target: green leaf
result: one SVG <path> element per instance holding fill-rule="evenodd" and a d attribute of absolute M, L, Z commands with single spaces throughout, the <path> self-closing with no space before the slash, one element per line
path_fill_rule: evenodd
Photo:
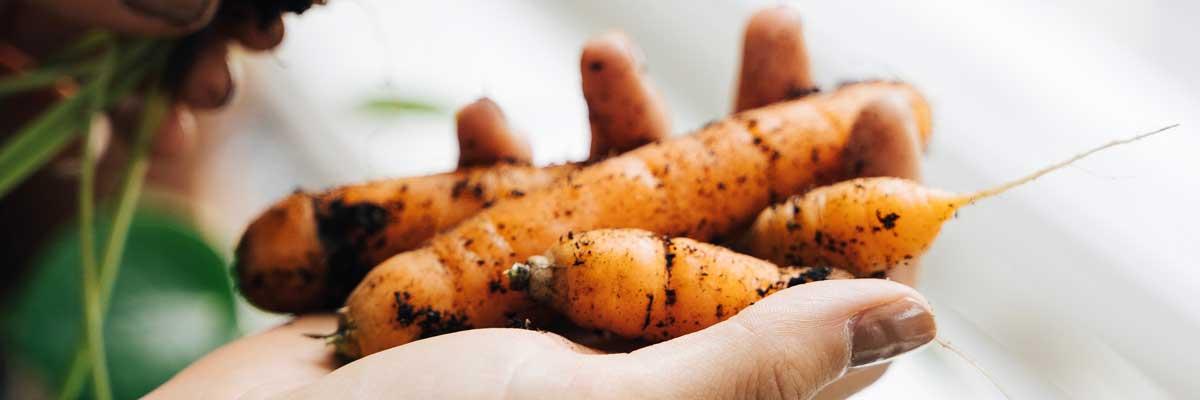
<path fill-rule="evenodd" d="M 194 360 L 235 337 L 236 325 L 232 287 L 226 272 L 226 263 L 193 229 L 176 218 L 143 210 L 138 212 L 131 226 L 124 258 L 105 325 L 106 346 L 115 398 L 137 398 L 161 384 Z M 33 274 L 14 299 L 13 307 L 5 312 L 3 328 L 4 347 L 24 365 L 30 367 L 51 387 L 58 387 L 71 360 L 80 335 L 79 240 L 74 227 L 68 227 L 40 252 L 33 265 Z M 97 225 L 99 233 L 108 231 L 108 221 L 102 218 Z"/>
<path fill-rule="evenodd" d="M 361 111 L 377 115 L 390 116 L 409 114 L 435 114 L 443 112 L 439 107 L 430 103 L 420 101 L 397 98 L 376 98 L 365 101 L 360 107 Z"/>

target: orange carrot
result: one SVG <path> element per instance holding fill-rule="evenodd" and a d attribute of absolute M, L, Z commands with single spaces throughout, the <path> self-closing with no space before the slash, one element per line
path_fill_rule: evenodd
<path fill-rule="evenodd" d="M 579 169 L 575 164 L 542 168 L 502 164 L 496 166 L 472 168 L 443 174 L 387 180 L 347 186 L 319 193 L 297 192 L 280 201 L 253 221 L 242 236 L 236 251 L 235 270 L 239 289 L 250 302 L 263 309 L 280 312 L 303 312 L 335 309 L 343 304 L 345 297 L 372 267 L 398 252 L 417 247 L 438 232 L 446 229 L 500 200 L 521 197 Z"/>
<path fill-rule="evenodd" d="M 671 238 L 636 229 L 606 229 L 567 234 L 543 256 L 530 257 L 527 262 L 514 264 L 506 273 L 513 288 L 526 290 L 534 300 L 552 307 L 580 327 L 607 331 L 622 337 L 658 341 L 674 338 L 708 327 L 729 317 L 771 293 L 799 284 L 828 279 L 849 279 L 854 277 L 845 271 L 821 267 L 783 267 L 720 247 L 686 238 Z"/>

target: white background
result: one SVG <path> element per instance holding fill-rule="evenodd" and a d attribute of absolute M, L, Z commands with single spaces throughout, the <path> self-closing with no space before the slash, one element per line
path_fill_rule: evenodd
<path fill-rule="evenodd" d="M 1012 192 L 959 212 L 925 259 L 921 288 L 937 310 L 942 338 L 958 346 L 1013 397 L 1144 398 L 1183 396 L 1200 391 L 1200 297 L 1200 94 L 1200 3 L 1189 1 L 1011 1 L 1003 2 L 938 0 L 917 2 L 793 2 L 801 10 L 817 79 L 825 85 L 851 79 L 882 77 L 909 80 L 926 94 L 934 106 L 935 131 L 924 171 L 929 185 L 965 192 L 1001 182 L 1102 142 L 1181 122 L 1181 127 L 1147 141 L 1107 152 Z M 314 188 L 372 178 L 449 170 L 455 161 L 451 110 L 479 96 L 491 95 L 532 142 L 538 163 L 580 159 L 587 153 L 586 114 L 579 88 L 578 51 L 588 35 L 622 27 L 643 47 L 651 75 L 665 93 L 680 133 L 729 112 L 743 20 L 755 9 L 780 2 L 586 1 L 446 1 L 427 4 L 379 0 L 334 0 L 288 22 L 288 38 L 276 54 L 244 57 L 242 90 L 232 110 L 204 120 L 206 126 L 229 134 L 212 135 L 197 189 L 203 201 L 196 205 L 218 242 L 230 248 L 247 221 L 277 198 L 299 186 Z M 932 346 L 899 362 L 881 382 L 860 396 L 928 398 L 1000 396 L 982 375 L 949 350 Z M 365 98 L 385 94 L 434 101 L 447 110 L 438 115 L 377 118 L 356 109 Z"/>

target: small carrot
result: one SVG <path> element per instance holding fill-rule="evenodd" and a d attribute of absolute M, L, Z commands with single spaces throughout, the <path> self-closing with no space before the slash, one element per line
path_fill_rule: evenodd
<path fill-rule="evenodd" d="M 971 193 L 956 193 L 925 187 L 914 181 L 889 177 L 859 178 L 815 189 L 768 208 L 759 215 L 739 247 L 748 254 L 782 264 L 801 265 L 828 265 L 846 269 L 859 277 L 880 276 L 893 266 L 907 266 L 928 249 L 938 234 L 942 225 L 960 209 L 1024 184 L 1104 149 L 1140 140 L 1177 126 L 1173 125 L 1141 135 L 1110 142 L 1039 170 L 1029 175 L 998 186 Z"/>
<path fill-rule="evenodd" d="M 845 271 L 823 267 L 783 267 L 721 247 L 685 238 L 670 238 L 639 229 L 603 229 L 563 235 L 545 256 L 532 256 L 524 263 L 516 263 L 506 273 L 511 288 L 528 291 L 530 298 L 554 308 L 580 327 L 604 330 L 625 338 L 661 341 L 684 335 L 710 326 L 727 318 L 773 292 L 799 284 L 828 279 L 849 279 L 854 277 Z"/>

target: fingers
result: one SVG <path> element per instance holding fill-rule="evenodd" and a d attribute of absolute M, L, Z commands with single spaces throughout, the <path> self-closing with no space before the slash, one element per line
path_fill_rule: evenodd
<path fill-rule="evenodd" d="M 804 42 L 799 14 L 795 9 L 785 6 L 779 6 L 758 11 L 750 19 L 745 30 L 741 68 L 734 112 L 760 107 L 784 100 L 800 97 L 816 90 L 810 75 L 809 61 Z"/>
<path fill-rule="evenodd" d="M 616 381 L 596 383 L 600 386 L 614 386 L 644 397 L 689 398 L 807 398 L 851 367 L 878 362 L 917 348 L 935 338 L 936 328 L 932 313 L 924 299 L 911 288 L 884 280 L 861 279 L 818 282 L 797 286 L 767 297 L 728 320 L 696 333 L 639 350 L 626 356 L 613 357 L 596 365 L 585 364 L 582 374 L 593 369 L 617 372 L 604 377 Z"/>
<path fill-rule="evenodd" d="M 211 109 L 219 107 L 227 103 L 233 95 L 234 87 L 232 75 L 227 63 L 228 49 L 226 42 L 223 38 L 215 35 L 210 35 L 197 40 L 201 40 L 191 62 L 183 64 L 188 66 L 178 90 L 179 99 L 193 108 L 202 109 Z"/>
<path fill-rule="evenodd" d="M 640 52 L 627 36 L 619 32 L 611 32 L 592 39 L 585 44 L 581 58 L 582 87 L 588 110 L 592 138 L 589 160 L 597 160 L 612 154 L 630 150 L 668 136 L 670 132 L 669 116 L 665 104 L 644 73 Z"/>
<path fill-rule="evenodd" d="M 845 152 L 844 175 L 849 178 L 886 176 L 903 178 L 913 180 L 921 180 L 920 159 L 921 153 L 918 127 L 910 107 L 907 107 L 902 99 L 894 97 L 886 97 L 870 103 L 861 110 L 852 128 Z"/>
<path fill-rule="evenodd" d="M 311 338 L 305 335 L 330 333 L 336 329 L 336 318 L 331 315 L 311 315 L 298 318 L 286 324 L 257 335 L 241 339 L 217 349 L 189 366 L 153 392 L 147 398 L 254 398 L 256 393 L 277 392 L 313 381 L 325 375 L 336 366 L 324 339 Z"/>
<path fill-rule="evenodd" d="M 459 110 L 456 115 L 457 133 L 460 152 L 458 166 L 463 167 L 490 165 L 500 162 L 527 164 L 531 163 L 531 150 L 524 138 L 516 134 L 511 130 L 503 113 L 496 103 L 486 97 L 481 98 Z"/>
<path fill-rule="evenodd" d="M 108 29 L 127 34 L 157 36 L 176 36 L 199 30 L 214 17 L 219 0 L 49 0 L 43 3 L 50 11 L 70 20 L 78 25 Z"/>

